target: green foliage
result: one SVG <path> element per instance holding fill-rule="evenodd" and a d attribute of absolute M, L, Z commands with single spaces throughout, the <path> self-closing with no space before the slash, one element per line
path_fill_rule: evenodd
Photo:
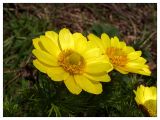
<path fill-rule="evenodd" d="M 32 39 L 42 34 L 46 31 L 49 24 L 45 21 L 27 13 L 23 13 L 18 16 L 11 11 L 4 7 L 4 12 L 7 19 L 4 23 L 4 31 L 3 54 L 4 58 L 3 62 L 4 70 L 4 102 L 3 106 L 4 116 L 54 116 L 58 117 L 63 116 L 122 116 L 146 116 L 138 107 L 134 99 L 135 95 L 134 96 L 133 90 L 140 84 L 145 84 L 149 86 L 156 85 L 156 76 L 149 77 L 133 74 L 123 75 L 113 70 L 110 74 L 112 81 L 108 83 L 103 83 L 103 93 L 99 95 L 94 95 L 83 91 L 80 95 L 74 95 L 69 92 L 65 86 L 63 82 L 55 82 L 51 80 L 48 76 L 36 70 L 36 69 L 32 64 L 32 60 L 33 60 L 31 52 L 33 48 L 32 43 Z M 110 36 L 119 35 L 118 29 L 113 26 L 114 25 L 98 23 L 93 25 L 89 31 L 99 36 L 103 33 L 109 34 Z M 134 41 L 133 45 L 137 50 L 141 45 L 140 49 L 144 50 L 144 53 L 148 51 L 150 54 L 149 47 L 150 41 L 148 36 L 150 33 L 144 35 L 142 41 Z M 143 55 L 148 59 L 152 59 L 147 53 Z"/>
<path fill-rule="evenodd" d="M 14 68 L 19 66 L 20 61 L 26 61 L 27 57 L 31 54 L 31 51 L 33 47 L 32 44 L 32 39 L 36 36 L 40 35 L 41 34 L 46 30 L 48 22 L 47 24 L 45 21 L 46 20 L 40 20 L 37 18 L 31 15 L 23 14 L 22 15 L 17 17 L 11 13 L 6 9 L 4 9 L 5 15 L 8 17 L 9 21 L 10 22 L 4 22 L 5 29 L 4 34 L 4 44 L 3 42 L 4 50 L 4 54 L 3 52 L 4 60 L 4 67 L 10 66 Z"/>
<path fill-rule="evenodd" d="M 118 29 L 112 25 L 111 24 L 107 24 L 97 23 L 93 25 L 91 29 L 91 32 L 96 35 L 99 36 L 101 36 L 102 33 L 106 33 L 111 37 L 118 36 L 119 34 Z"/>
<path fill-rule="evenodd" d="M 133 89 L 136 82 L 137 83 L 138 82 L 136 77 L 133 75 L 124 76 L 116 72 L 115 72 L 110 75 L 112 76 L 111 77 L 115 79 L 111 82 L 109 83 L 103 83 L 103 89 L 104 89 L 103 93 L 99 95 L 95 95 L 84 92 L 77 96 L 70 93 L 64 85 L 65 84 L 57 82 L 59 83 L 54 82 L 45 75 L 44 74 L 40 74 L 38 75 L 39 81 L 38 81 L 31 87 L 25 88 L 26 84 L 27 83 L 22 83 L 24 84 L 22 88 L 21 89 L 21 94 L 16 97 L 14 103 L 12 100 L 9 107 L 8 105 L 7 107 L 8 101 L 4 100 L 4 112 L 5 110 L 4 116 L 58 116 L 56 117 L 63 116 L 144 116 L 142 112 L 138 109 L 134 99 Z M 16 105 L 16 108 L 19 107 L 18 111 L 14 113 L 11 113 L 15 110 L 8 108 L 12 106 L 11 105 Z M 130 109 L 129 111 L 127 110 Z"/>
<path fill-rule="evenodd" d="M 152 32 L 152 33 L 146 30 L 146 29 L 145 27 L 143 33 L 142 31 L 142 35 L 141 39 L 135 40 L 130 44 L 137 50 L 142 50 L 143 54 L 143 58 L 144 57 L 149 60 L 152 60 L 151 50 L 152 40 L 151 38 L 155 35 L 155 32 Z"/>
<path fill-rule="evenodd" d="M 17 113 L 20 109 L 19 107 L 18 109 L 18 104 L 14 101 L 13 101 L 11 97 L 9 101 L 7 97 L 5 97 L 4 100 L 5 101 L 4 104 L 4 115 L 7 115 L 8 117 L 11 116 L 11 117 L 16 115 L 14 114 Z"/>

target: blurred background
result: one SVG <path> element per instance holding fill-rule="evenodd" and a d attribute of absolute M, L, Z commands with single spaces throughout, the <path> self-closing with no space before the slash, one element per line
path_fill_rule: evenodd
<path fill-rule="evenodd" d="M 3 100 L 3 109 L 4 116 L 148 116 L 138 108 L 134 100 L 134 95 L 132 90 L 139 84 L 152 85 L 156 85 L 157 79 L 157 4 L 81 4 L 15 4 L 5 4 L 3 6 L 3 80 Z M 124 77 L 115 71 L 110 75 L 114 78 L 114 82 L 109 83 L 104 83 L 103 87 L 104 91 L 101 95 L 96 96 L 85 92 L 78 96 L 70 94 L 62 83 L 53 82 L 45 75 L 37 71 L 32 64 L 33 56 L 31 52 L 33 48 L 32 39 L 45 33 L 45 31 L 50 30 L 58 31 L 63 27 L 69 28 L 73 34 L 73 32 L 81 32 L 85 36 L 89 33 L 93 33 L 99 36 L 104 32 L 108 34 L 112 37 L 115 35 L 126 42 L 128 45 L 132 45 L 136 50 L 142 50 L 143 54 L 142 56 L 148 60 L 148 64 L 152 72 L 152 76 L 150 77 L 129 74 Z"/>

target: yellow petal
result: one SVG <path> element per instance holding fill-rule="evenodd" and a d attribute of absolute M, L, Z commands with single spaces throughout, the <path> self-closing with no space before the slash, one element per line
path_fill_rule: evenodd
<path fill-rule="evenodd" d="M 134 73 L 136 73 L 149 76 L 151 75 L 151 70 L 150 72 L 149 68 L 143 68 L 140 70 L 136 70 L 138 71 Z"/>
<path fill-rule="evenodd" d="M 37 60 L 39 60 L 48 65 L 53 66 L 58 66 L 57 61 L 56 57 L 55 59 L 54 56 L 51 55 L 41 50 L 35 49 L 31 52 L 39 59 Z"/>
<path fill-rule="evenodd" d="M 110 76 L 107 74 L 97 75 L 84 73 L 83 75 L 90 80 L 97 81 L 106 82 L 110 82 L 111 80 Z"/>
<path fill-rule="evenodd" d="M 120 48 L 120 45 L 118 37 L 115 36 L 114 38 L 111 38 L 111 47 Z"/>
<path fill-rule="evenodd" d="M 126 68 L 130 70 L 133 69 L 141 69 L 146 66 L 143 64 L 138 63 L 134 62 L 129 62 L 126 64 Z"/>
<path fill-rule="evenodd" d="M 102 44 L 102 40 L 98 37 L 93 34 L 90 34 L 87 36 L 89 40 L 93 42 L 94 45 L 95 43 L 95 46 L 99 47 L 103 54 L 104 52 L 105 54 L 105 50 Z"/>
<path fill-rule="evenodd" d="M 47 70 L 47 73 L 49 77 L 52 77 L 50 78 L 54 81 L 61 81 L 66 79 L 69 75 L 70 74 L 66 72 L 60 67 L 53 67 L 55 68 L 51 68 Z"/>
<path fill-rule="evenodd" d="M 85 77 L 81 75 L 75 75 L 74 77 L 76 81 L 77 84 L 84 90 L 90 93 L 97 94 L 103 93 L 102 92 L 102 87 L 101 83 L 97 82 L 99 83 L 94 83 L 89 80 Z"/>
<path fill-rule="evenodd" d="M 135 99 L 138 105 L 140 104 L 144 104 L 145 101 L 144 97 L 144 93 L 145 87 L 142 85 L 141 85 L 137 88 L 136 92 L 134 89 L 135 96 L 136 95 Z"/>
<path fill-rule="evenodd" d="M 54 41 L 54 44 L 58 46 L 58 34 L 56 32 L 52 31 L 47 31 L 46 33 L 45 31 L 45 36 L 52 40 L 53 43 Z"/>
<path fill-rule="evenodd" d="M 106 62 L 92 61 L 94 62 L 87 63 L 85 71 L 87 73 L 97 73 L 106 72 L 104 71 L 109 72 L 113 69 L 113 68 L 112 64 Z"/>
<path fill-rule="evenodd" d="M 55 55 L 56 58 L 59 54 L 60 52 L 60 51 L 59 47 L 56 45 L 55 44 L 52 40 L 44 36 L 40 36 L 40 39 L 43 46 L 44 46 L 48 53 L 49 53 L 53 55 Z"/>
<path fill-rule="evenodd" d="M 151 86 L 153 87 L 150 87 L 150 89 L 152 92 L 152 99 L 157 100 L 157 88 L 155 86 Z"/>
<path fill-rule="evenodd" d="M 136 89 L 135 91 L 134 89 L 133 91 L 136 96 L 137 92 Z"/>
<path fill-rule="evenodd" d="M 88 59 L 92 59 L 93 57 L 93 59 L 97 58 L 101 56 L 101 53 L 99 48 L 94 48 L 92 49 L 91 49 L 83 53 L 82 56 L 87 60 Z"/>
<path fill-rule="evenodd" d="M 33 42 L 33 44 L 35 48 L 43 51 L 48 52 L 43 45 L 42 46 L 41 39 L 40 38 L 36 38 L 32 40 Z"/>
<path fill-rule="evenodd" d="M 120 42 L 120 48 L 125 49 L 126 47 L 126 43 L 124 42 Z"/>
<path fill-rule="evenodd" d="M 40 39 L 41 38 L 36 38 L 32 40 L 33 44 L 33 46 L 37 49 L 41 49 L 38 43 L 39 43 Z"/>
<path fill-rule="evenodd" d="M 141 99 L 137 96 L 136 95 L 135 100 L 138 105 L 142 104 L 141 101 Z"/>
<path fill-rule="evenodd" d="M 133 47 L 127 46 L 124 48 L 123 47 L 123 51 L 127 54 L 135 51 Z"/>
<path fill-rule="evenodd" d="M 51 67 L 47 66 L 39 61 L 40 60 L 35 59 L 37 60 L 33 60 L 33 65 L 40 71 L 44 73 L 46 73 L 48 68 L 49 68 Z"/>
<path fill-rule="evenodd" d="M 101 36 L 102 42 L 104 49 L 105 49 L 111 46 L 111 42 L 109 36 L 107 34 L 103 33 Z"/>
<path fill-rule="evenodd" d="M 145 100 L 144 95 L 145 87 L 142 85 L 140 85 L 137 89 L 137 97 L 139 97 L 140 103 L 140 104 L 144 104 Z"/>
<path fill-rule="evenodd" d="M 148 61 L 142 57 L 140 57 L 135 60 L 133 61 L 139 63 L 144 64 Z"/>
<path fill-rule="evenodd" d="M 90 49 L 96 48 L 97 46 L 95 44 L 94 45 L 92 41 L 87 41 L 88 45 L 87 47 Z"/>
<path fill-rule="evenodd" d="M 48 52 L 43 45 L 41 41 L 41 39 L 38 43 L 38 44 L 40 48 L 40 50 L 41 50 L 48 53 Z"/>
<path fill-rule="evenodd" d="M 121 67 L 115 67 L 116 70 L 123 74 L 128 74 L 128 72 L 126 70 Z"/>
<path fill-rule="evenodd" d="M 76 51 L 80 53 L 84 53 L 87 48 L 87 41 L 86 37 L 85 37 L 80 33 L 74 33 L 73 36 L 74 41 L 75 45 L 74 43 L 75 47 L 74 46 L 75 50 Z"/>
<path fill-rule="evenodd" d="M 136 52 L 132 52 L 127 55 L 127 59 L 130 61 L 134 60 L 140 57 L 142 53 L 141 51 L 134 51 Z"/>
<path fill-rule="evenodd" d="M 82 90 L 77 84 L 75 81 L 73 76 L 69 75 L 64 81 L 64 82 L 66 86 L 70 92 L 77 95 L 80 94 L 80 93 Z"/>
<path fill-rule="evenodd" d="M 155 91 L 151 91 L 153 90 L 149 88 L 151 87 L 145 87 L 144 95 L 145 101 L 150 100 L 156 100 L 155 95 L 153 98 L 153 92 L 157 92 Z M 156 89 L 155 88 L 155 90 L 156 90 Z"/>
<path fill-rule="evenodd" d="M 107 55 L 100 55 L 99 57 L 95 57 L 87 58 L 85 59 L 86 63 L 89 63 L 93 61 L 96 61 L 99 62 L 97 61 L 101 62 L 105 62 L 109 63 L 110 60 L 109 59 Z"/>
<path fill-rule="evenodd" d="M 125 65 L 125 69 L 126 68 L 128 72 L 131 72 L 140 74 L 150 76 L 151 72 L 152 71 L 150 71 L 148 66 L 140 63 L 137 63 L 133 61 L 134 62 L 129 62 Z"/>
<path fill-rule="evenodd" d="M 62 49 L 63 50 L 68 49 L 72 48 L 70 49 L 74 49 L 74 42 L 73 37 L 71 33 L 68 29 L 64 28 L 60 30 L 59 35 L 59 39 L 60 45 Z"/>

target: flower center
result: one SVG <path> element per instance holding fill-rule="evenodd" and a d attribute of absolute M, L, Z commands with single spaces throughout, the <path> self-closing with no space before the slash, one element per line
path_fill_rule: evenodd
<path fill-rule="evenodd" d="M 145 109 L 149 112 L 150 116 L 156 116 L 157 112 L 157 101 L 155 100 L 147 100 L 144 104 Z"/>
<path fill-rule="evenodd" d="M 85 62 L 84 59 L 80 54 L 69 49 L 65 50 L 63 50 L 59 55 L 58 62 L 61 67 L 67 72 L 68 72 L 73 75 L 74 74 L 82 74 L 85 66 Z"/>
<path fill-rule="evenodd" d="M 111 62 L 114 66 L 124 66 L 127 62 L 127 55 L 121 50 L 123 49 L 111 47 L 106 49 L 106 53 L 109 58 Z"/>

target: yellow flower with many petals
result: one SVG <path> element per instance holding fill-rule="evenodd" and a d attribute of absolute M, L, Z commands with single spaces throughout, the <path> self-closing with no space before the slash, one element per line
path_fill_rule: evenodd
<path fill-rule="evenodd" d="M 46 32 L 45 35 L 43 35 L 38 38 L 33 39 L 33 44 L 35 48 L 32 52 L 36 57 L 36 58 L 33 62 L 34 66 L 40 71 L 47 74 L 53 81 L 64 81 L 65 84 L 69 91 L 74 94 L 78 94 L 83 90 L 95 94 L 100 94 L 103 90 L 102 91 L 102 86 L 100 82 L 108 82 L 110 81 L 110 77 L 107 73 L 111 71 L 113 68 L 112 64 L 105 60 L 105 56 L 101 55 L 100 49 L 98 48 L 89 48 L 87 40 L 81 33 L 76 33 L 72 34 L 68 29 L 64 28 L 65 29 L 60 30 L 59 35 L 55 32 L 51 31 Z"/>
<path fill-rule="evenodd" d="M 146 87 L 142 85 L 141 85 L 137 88 L 136 92 L 134 89 L 135 96 L 136 94 L 135 101 L 136 101 L 138 105 L 142 105 L 148 112 L 150 116 L 156 116 L 157 114 L 157 88 L 152 86 L 153 87 Z"/>
<path fill-rule="evenodd" d="M 107 60 L 108 62 L 108 58 L 109 59 L 113 66 L 116 70 L 123 74 L 128 74 L 129 72 L 136 73 L 144 75 L 146 75 L 150 76 L 151 73 L 149 69 L 149 66 L 145 64 L 146 62 L 146 60 L 142 57 L 141 56 L 142 52 L 140 51 L 135 51 L 133 47 L 129 46 L 126 46 L 125 42 L 119 41 L 118 37 L 114 37 L 110 39 L 108 35 L 104 33 L 101 35 L 101 39 L 93 34 L 89 34 L 88 37 L 89 41 L 90 39 L 90 46 L 94 47 L 96 46 L 100 48 L 102 53 L 102 54 L 106 55 L 107 58 L 108 56 Z"/>

